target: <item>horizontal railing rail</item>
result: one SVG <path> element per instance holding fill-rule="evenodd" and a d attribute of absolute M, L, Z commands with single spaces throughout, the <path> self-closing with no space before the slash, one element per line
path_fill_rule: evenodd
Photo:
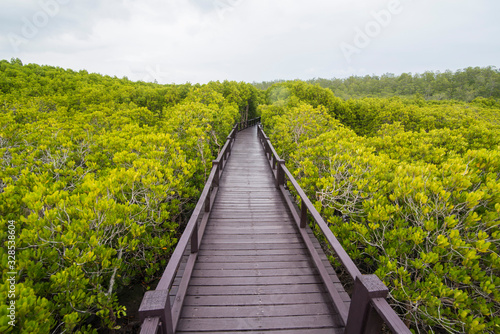
<path fill-rule="evenodd" d="M 284 160 L 280 159 L 269 138 L 263 130 L 262 125 L 258 125 L 258 135 L 275 176 L 275 185 L 282 193 L 294 217 L 304 241 L 337 310 L 345 325 L 345 334 L 370 333 L 379 333 L 384 322 L 393 333 L 409 334 L 411 332 L 397 314 L 387 302 L 388 289 L 376 275 L 362 275 L 357 267 L 330 229 L 286 166 Z M 346 306 L 335 287 L 318 254 L 311 242 L 309 236 L 305 230 L 309 214 L 316 224 L 346 270 L 354 281 L 354 287 L 349 310 Z M 288 182 L 295 190 L 300 200 L 300 210 L 292 200 L 291 194 L 285 186 Z"/>
<path fill-rule="evenodd" d="M 261 117 L 258 117 L 253 119 L 240 122 L 236 124 L 238 131 L 240 131 L 246 129 L 246 128 L 254 126 L 260 123 Z"/>
<path fill-rule="evenodd" d="M 139 316 L 142 323 L 141 334 L 171 334 L 175 333 L 186 293 L 205 229 L 219 186 L 220 177 L 229 157 L 238 132 L 248 127 L 256 125 L 260 122 L 260 117 L 248 121 L 235 124 L 217 158 L 213 163 L 212 169 L 195 208 L 182 234 L 155 290 L 147 291 L 142 300 L 139 310 Z M 170 291 L 177 274 L 180 264 L 190 242 L 191 247 L 189 256 L 186 263 L 173 304 L 170 303 Z"/>

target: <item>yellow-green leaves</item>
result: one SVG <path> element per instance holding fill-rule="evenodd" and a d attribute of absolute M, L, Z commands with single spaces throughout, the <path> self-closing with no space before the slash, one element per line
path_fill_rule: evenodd
<path fill-rule="evenodd" d="M 19 307 L 20 327 L 27 333 L 45 333 L 57 331 L 93 332 L 92 326 L 80 327 L 89 317 L 97 315 L 107 329 L 117 328 L 117 318 L 125 314 L 124 308 L 117 303 L 116 292 L 133 281 L 150 281 L 157 278 L 176 244 L 180 226 L 187 217 L 202 189 L 213 160 L 224 143 L 235 122 L 241 120 L 242 112 L 255 116 L 256 105 L 262 96 L 249 84 L 229 82 L 194 87 L 190 85 L 168 86 L 133 82 L 82 72 L 78 73 L 33 65 L 19 68 L 29 76 L 18 77 L 19 85 L 0 97 L 0 228 L 9 219 L 18 222 L 17 243 L 18 287 L 29 287 L 28 295 L 18 300 L 27 307 Z M 34 84 L 48 93 L 25 94 Z M 4 248 L 0 248 L 0 259 L 7 260 Z"/>

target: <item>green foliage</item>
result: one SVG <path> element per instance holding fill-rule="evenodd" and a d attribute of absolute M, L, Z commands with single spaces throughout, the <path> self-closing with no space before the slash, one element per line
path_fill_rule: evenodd
<path fill-rule="evenodd" d="M 386 124 L 400 123 L 406 131 L 428 131 L 445 128 L 459 131 L 463 133 L 470 131 L 491 141 L 491 147 L 499 144 L 499 135 L 487 131 L 500 129 L 500 120 L 497 112 L 499 108 L 489 107 L 479 104 L 469 104 L 451 101 L 445 102 L 427 102 L 422 99 L 405 99 L 397 97 L 388 99 L 382 98 L 374 98 L 350 99 L 340 104 L 335 112 L 339 120 L 352 129 L 360 136 L 375 136 Z"/>
<path fill-rule="evenodd" d="M 453 72 L 448 70 L 443 73 L 428 71 L 420 74 L 404 73 L 398 76 L 391 74 L 386 74 L 379 76 L 353 76 L 343 79 L 314 79 L 307 82 L 320 85 L 321 87 L 330 89 L 338 96 L 344 99 L 353 98 L 374 97 L 409 96 L 419 95 L 427 100 L 459 100 L 469 102 L 478 98 L 493 99 L 500 100 L 500 70 L 492 66 L 483 68 L 477 67 L 471 67 Z M 268 88 L 265 84 L 256 86 Z"/>
<path fill-rule="evenodd" d="M 334 95 L 331 91 L 323 89 L 318 85 L 312 86 L 314 85 L 307 84 L 301 81 L 293 81 L 291 82 L 286 82 L 282 84 L 276 84 L 270 87 L 267 91 L 267 99 L 270 104 L 281 105 L 285 104 L 289 106 L 295 106 L 299 104 L 308 104 L 315 108 L 321 105 L 331 113 L 335 113 L 335 112 L 342 100 L 334 96 Z"/>
<path fill-rule="evenodd" d="M 329 223 L 331 229 L 363 272 L 377 274 L 391 290 L 392 304 L 415 330 L 423 332 L 478 333 L 499 333 L 500 323 L 500 262 L 499 258 L 500 234 L 500 156 L 498 118 L 500 111 L 496 105 L 477 101 L 470 105 L 453 102 L 436 104 L 422 100 L 376 99 L 349 100 L 339 104 L 331 115 L 339 118 L 333 120 L 322 104 L 309 105 L 284 87 L 277 85 L 270 88 L 271 94 L 278 91 L 284 98 L 275 100 L 275 104 L 261 107 L 265 129 L 279 153 L 288 159 L 287 164 L 303 188 Z"/>
<path fill-rule="evenodd" d="M 299 143 L 307 139 L 318 136 L 326 128 L 332 128 L 341 126 L 339 122 L 331 117 L 326 109 L 322 106 L 315 108 L 307 104 L 301 104 L 293 107 L 265 106 L 261 106 L 262 117 L 272 122 L 273 126 L 271 127 L 273 138 L 276 138 L 276 147 L 279 148 L 278 154 L 284 159 L 288 159 L 288 153 L 293 152 L 297 149 Z"/>
<path fill-rule="evenodd" d="M 8 220 L 16 220 L 17 312 L 15 329 L 6 323 L 7 306 L 0 307 L 0 331 L 10 333 L 97 333 L 88 320 L 98 318 L 102 328 L 114 329 L 127 311 L 117 300 L 118 291 L 133 282 L 155 280 L 166 264 L 210 170 L 213 157 L 217 155 L 234 123 L 262 115 L 264 124 L 279 154 L 288 160 L 287 164 L 362 271 L 379 275 L 390 288 L 393 305 L 416 331 L 461 333 L 500 332 L 499 258 L 500 184 L 500 116 L 498 70 L 473 68 L 451 73 L 354 78 L 343 80 L 316 80 L 317 86 L 298 81 L 273 84 L 265 93 L 248 84 L 225 81 L 199 85 L 159 85 L 31 64 L 24 65 L 19 58 L 0 62 L 0 234 L 6 246 Z M 0 248 L 2 265 L 1 301 L 8 301 L 7 247 Z"/>
<path fill-rule="evenodd" d="M 241 119 L 241 113 L 252 98 L 258 99 L 257 90 L 248 84 L 228 83 L 212 83 L 202 86 L 164 86 L 120 79 L 44 66 L 1 61 L 0 66 L 0 214 L 0 233 L 6 247 L 7 220 L 16 220 L 17 301 L 16 327 L 12 328 L 5 323 L 6 307 L 0 308 L 0 332 L 39 333 L 74 332 L 93 333 L 96 329 L 83 324 L 92 317 L 99 317 L 102 328 L 117 329 L 117 320 L 126 314 L 125 308 L 118 303 L 117 294 L 123 287 L 139 280 L 149 282 L 162 273 L 183 226 L 199 195 L 214 159 L 235 122 Z M 3 283 L 7 272 L 7 247 L 0 249 Z M 0 286 L 0 297 L 4 306 L 7 299 L 7 284 Z"/>

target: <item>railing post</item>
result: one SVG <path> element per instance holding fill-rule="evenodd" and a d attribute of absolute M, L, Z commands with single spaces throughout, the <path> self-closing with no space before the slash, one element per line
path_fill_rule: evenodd
<path fill-rule="evenodd" d="M 234 145 L 235 139 L 235 135 L 234 137 L 228 136 L 227 139 L 229 142 L 228 149 L 224 152 L 223 153 L 222 158 L 223 160 L 227 159 L 228 155 L 230 155 L 231 150 L 233 145 Z M 224 162 L 225 161 L 222 161 L 222 165 Z"/>
<path fill-rule="evenodd" d="M 283 167 L 285 164 L 285 160 L 281 159 L 277 161 L 277 165 L 276 184 L 276 188 L 278 188 L 285 183 L 285 174 L 283 168 Z"/>
<path fill-rule="evenodd" d="M 260 123 L 259 128 L 259 135 L 261 136 L 259 136 L 261 144 L 262 145 L 264 145 L 264 134 L 262 125 Z"/>
<path fill-rule="evenodd" d="M 219 161 L 215 160 L 213 160 L 212 165 L 214 167 L 216 167 L 216 171 L 215 176 L 213 180 L 213 185 L 218 187 L 219 186 L 220 174 L 220 166 Z"/>
<path fill-rule="evenodd" d="M 266 158 L 269 160 L 271 160 L 272 153 L 271 149 L 271 145 L 269 137 L 266 136 L 265 138 L 266 142 Z"/>
<path fill-rule="evenodd" d="M 347 322 L 345 329 L 345 334 L 357 334 L 361 333 L 366 334 L 371 334 L 380 333 L 382 326 L 382 320 L 373 308 L 370 301 L 374 298 L 386 298 L 388 294 L 388 289 L 380 279 L 375 275 L 362 275 L 356 277 Z"/>
<path fill-rule="evenodd" d="M 305 204 L 304 198 L 303 200 L 302 198 L 301 205 L 301 213 L 300 224 L 300 228 L 305 228 L 307 224 L 307 214 L 308 212 L 307 207 Z"/>
<path fill-rule="evenodd" d="M 211 200 L 212 188 L 210 188 L 208 192 L 207 196 L 205 200 L 205 212 L 210 212 L 211 208 Z"/>
<path fill-rule="evenodd" d="M 199 235 L 198 231 L 199 231 L 198 227 L 198 223 L 196 223 L 193 230 L 191 237 L 191 253 L 197 253 L 198 251 L 199 239 Z"/>
<path fill-rule="evenodd" d="M 140 321 L 143 322 L 146 318 L 151 317 L 158 317 L 161 319 L 161 323 L 160 328 L 158 333 L 165 334 L 172 334 L 174 333 L 172 325 L 172 318 L 169 294 L 169 290 L 152 290 L 146 292 L 143 298 L 139 309 L 139 313 Z"/>

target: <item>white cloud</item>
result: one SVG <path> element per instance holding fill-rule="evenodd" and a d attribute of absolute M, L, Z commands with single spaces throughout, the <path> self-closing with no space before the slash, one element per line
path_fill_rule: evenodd
<path fill-rule="evenodd" d="M 348 62 L 340 49 L 341 42 L 353 44 L 357 29 L 363 30 L 374 21 L 373 11 L 387 10 L 390 3 L 398 0 L 314 0 L 309 1 L 275 0 L 85 0 L 2 0 L 0 7 L 0 59 L 19 57 L 24 61 L 87 70 L 121 77 L 125 75 L 134 80 L 157 80 L 164 83 L 203 82 L 214 80 L 260 81 L 265 80 L 321 77 L 408 72 L 454 69 L 470 66 L 496 65 L 500 50 L 497 41 L 500 25 L 495 15 L 499 12 L 500 3 L 492 0 L 481 0 L 473 2 L 466 0 L 400 0 L 401 13 L 391 17 L 390 24 L 381 27 L 380 32 Z M 42 4 L 60 3 L 56 14 L 47 13 Z M 35 25 L 36 32 L 27 37 L 25 33 L 29 24 Z M 21 37 L 16 49 L 9 40 L 13 36 Z M 44 11 L 49 19 L 45 22 L 35 22 L 36 15 L 42 18 Z"/>

